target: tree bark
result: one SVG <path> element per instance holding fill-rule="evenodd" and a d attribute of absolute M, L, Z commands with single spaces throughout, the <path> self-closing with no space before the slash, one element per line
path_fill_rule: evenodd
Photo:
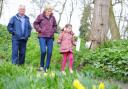
<path fill-rule="evenodd" d="M 110 0 L 111 2 L 109 3 L 111 3 L 109 11 L 109 22 L 111 35 L 111 39 L 116 40 L 120 39 L 120 34 L 119 29 L 116 22 L 113 10 L 112 4 L 112 0 Z"/>
<path fill-rule="evenodd" d="M 91 42 L 91 47 L 89 48 L 94 49 L 97 47 L 98 47 L 98 45 L 104 42 L 105 41 L 106 41 L 108 31 L 109 27 L 108 24 L 109 26 L 108 22 L 109 24 L 109 14 L 110 0 L 95 0 L 94 5 L 94 9 L 92 26 L 90 37 L 90 39 L 92 43 Z"/>
<path fill-rule="evenodd" d="M 4 0 L 0 0 L 0 16 L 1 18 L 3 8 L 3 4 Z"/>

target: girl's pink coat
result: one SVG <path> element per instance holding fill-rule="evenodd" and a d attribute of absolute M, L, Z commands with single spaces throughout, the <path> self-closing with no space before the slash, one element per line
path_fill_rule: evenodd
<path fill-rule="evenodd" d="M 71 53 L 74 45 L 75 47 L 75 41 L 73 37 L 74 33 L 73 35 L 73 32 L 67 32 L 63 31 L 62 33 L 61 31 L 59 38 L 58 37 L 58 42 L 60 45 L 60 51 L 61 53 L 68 52 L 70 51 Z"/>

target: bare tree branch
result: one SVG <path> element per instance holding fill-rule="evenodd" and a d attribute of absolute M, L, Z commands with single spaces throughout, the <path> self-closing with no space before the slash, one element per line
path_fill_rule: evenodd
<path fill-rule="evenodd" d="M 71 9 L 69 18 L 69 22 L 67 23 L 71 23 L 72 16 L 75 8 L 77 5 L 77 0 L 71 0 Z M 74 2 L 73 3 L 73 1 L 74 1 Z"/>
<path fill-rule="evenodd" d="M 120 29 L 121 17 L 123 13 L 123 4 L 121 0 L 121 10 L 119 19 L 118 26 Z"/>
<path fill-rule="evenodd" d="M 57 25 L 59 26 L 62 16 L 63 13 L 67 2 L 67 0 L 65 0 L 62 6 L 62 9 L 60 13 L 59 14 L 59 19 Z"/>

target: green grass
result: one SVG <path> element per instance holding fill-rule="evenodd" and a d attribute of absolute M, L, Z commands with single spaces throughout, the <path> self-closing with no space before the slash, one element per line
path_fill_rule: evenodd
<path fill-rule="evenodd" d="M 94 51 L 89 50 L 84 47 L 84 43 L 82 40 L 81 48 L 80 52 L 76 52 L 74 49 L 74 63 L 73 67 L 74 73 L 72 74 L 69 73 L 68 66 L 66 68 L 67 75 L 65 76 L 61 74 L 60 70 L 61 66 L 62 56 L 59 52 L 59 46 L 56 42 L 58 35 L 55 35 L 55 38 L 53 51 L 50 68 L 48 72 L 48 76 L 46 77 L 44 76 L 42 72 L 38 72 L 37 69 L 39 67 L 40 61 L 40 51 L 38 38 L 36 33 L 32 33 L 32 34 L 27 44 L 26 59 L 25 64 L 24 66 L 20 66 L 12 65 L 11 62 L 11 36 L 7 31 L 5 27 L 5 26 L 0 25 L 0 29 L 4 29 L 0 31 L 0 89 L 74 89 L 73 85 L 72 84 L 75 79 L 78 79 L 86 88 L 87 89 L 92 89 L 92 86 L 95 85 L 98 87 L 100 81 L 104 81 L 106 88 L 104 89 L 119 89 L 116 84 L 111 84 L 106 80 L 111 78 L 120 80 L 124 80 L 128 79 L 121 73 L 118 73 L 118 69 L 116 73 L 114 73 L 110 70 L 111 71 L 106 70 L 107 64 L 105 64 L 106 62 L 111 63 L 113 64 L 110 64 L 118 67 L 118 64 L 116 64 L 118 58 L 124 58 L 124 59 L 120 59 L 126 61 L 125 57 L 126 59 L 128 57 L 123 55 L 125 55 L 127 51 L 126 50 L 128 49 L 124 49 L 127 44 L 127 41 L 112 42 L 104 44 L 101 48 L 102 49 L 97 49 Z M 126 66 L 122 65 L 122 61 L 120 63 L 120 70 Z M 50 77 L 50 75 L 53 71 L 55 73 L 55 77 Z M 120 55 L 116 54 L 117 50 Z M 107 55 L 111 53 L 111 57 Z M 77 69 L 79 69 L 82 71 L 77 71 Z M 114 50 L 109 50 L 111 49 L 116 49 Z M 83 64 L 82 65 L 82 66 L 79 65 Z"/>
<path fill-rule="evenodd" d="M 83 84 L 86 89 L 91 89 L 94 84 L 95 86 L 96 84 L 97 88 L 100 82 L 99 80 L 93 79 L 89 77 L 85 76 L 82 72 L 73 71 L 75 72 L 72 74 L 69 73 L 69 71 L 65 71 L 68 73 L 65 75 L 64 75 L 58 70 L 49 70 L 47 74 L 47 76 L 42 73 L 44 72 L 38 72 L 36 68 L 30 65 L 19 66 L 13 65 L 7 62 L 3 62 L 0 66 L 0 89 L 74 89 L 73 85 L 73 81 L 76 79 L 77 79 Z M 104 81 L 106 89 L 118 89 L 118 87 L 117 86 L 106 81 Z M 50 74 L 55 73 L 55 76 L 54 76 Z M 114 87 L 116 88 L 113 88 Z"/>

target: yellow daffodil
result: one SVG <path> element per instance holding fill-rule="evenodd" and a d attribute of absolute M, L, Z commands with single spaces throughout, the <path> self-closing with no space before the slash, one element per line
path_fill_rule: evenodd
<path fill-rule="evenodd" d="M 55 73 L 53 72 L 51 72 L 50 75 L 50 77 L 54 78 L 55 77 Z"/>
<path fill-rule="evenodd" d="M 73 85 L 75 88 L 79 86 L 79 79 L 78 81 L 77 79 L 73 81 Z"/>
<path fill-rule="evenodd" d="M 86 88 L 82 85 L 77 89 L 84 89 Z"/>
<path fill-rule="evenodd" d="M 103 82 L 102 81 L 99 85 L 99 89 L 105 89 L 105 86 Z"/>
<path fill-rule="evenodd" d="M 96 89 L 96 86 L 94 85 L 93 84 L 92 89 Z"/>
<path fill-rule="evenodd" d="M 37 77 L 40 78 L 41 77 L 41 73 L 37 73 Z"/>
<path fill-rule="evenodd" d="M 49 75 L 46 73 L 44 73 L 44 76 L 47 77 Z"/>
<path fill-rule="evenodd" d="M 85 89 L 85 87 L 79 82 L 80 81 L 76 79 L 76 80 L 73 81 L 73 86 L 77 89 Z"/>

